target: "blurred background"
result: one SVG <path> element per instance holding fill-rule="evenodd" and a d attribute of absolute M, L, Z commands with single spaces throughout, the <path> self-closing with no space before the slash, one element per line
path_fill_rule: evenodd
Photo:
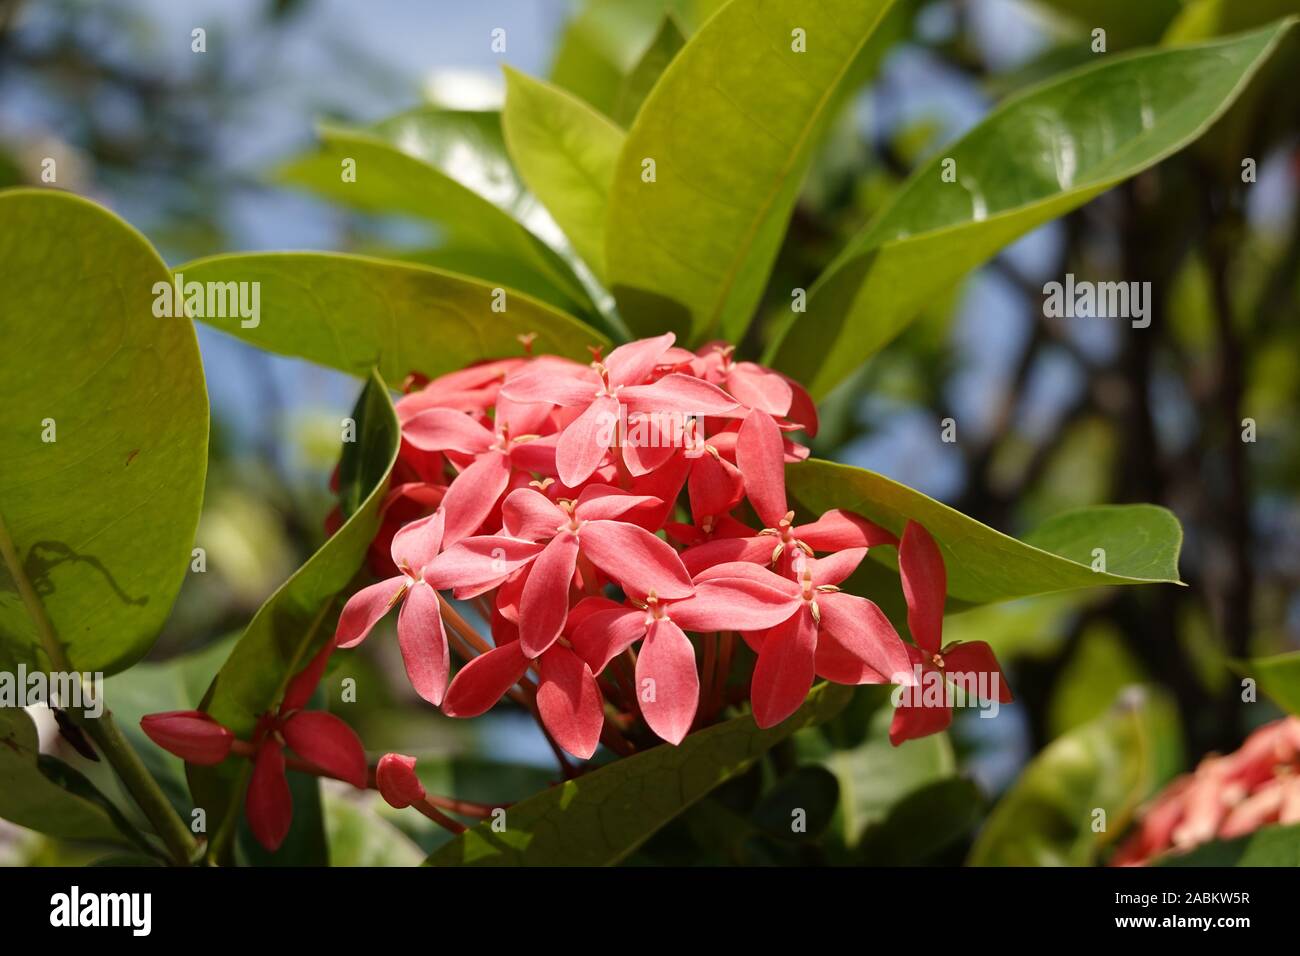
<path fill-rule="evenodd" d="M 1047 742 L 1103 713 L 1128 685 L 1156 685 L 1177 710 L 1174 765 L 1237 746 L 1248 729 L 1278 715 L 1268 702 L 1244 703 L 1232 661 L 1300 648 L 1300 474 L 1300 431 L 1294 426 L 1300 380 L 1300 124 L 1293 48 L 1277 59 L 1223 123 L 1193 148 L 1017 243 L 954 290 L 828 401 L 814 453 L 885 473 L 1014 536 L 1062 509 L 1094 503 L 1153 501 L 1174 509 L 1186 529 L 1181 573 L 1188 586 L 1049 596 L 951 618 L 947 638 L 989 640 L 1007 667 L 1018 701 L 990 722 L 962 713 L 952 736 L 959 762 L 990 801 Z M 479 111 L 500 105 L 503 63 L 579 89 L 634 63 L 671 6 L 688 28 L 711 4 L 658 0 L 482 0 L 470 3 L 320 0 L 0 0 L 0 185 L 39 184 L 42 159 L 56 159 L 59 185 L 108 205 L 148 235 L 170 264 L 230 249 L 418 250 L 438 245 L 430 225 L 358 213 L 277 183 L 270 171 L 314 143 L 317 120 L 366 124 L 422 103 Z M 771 284 L 774 304 L 810 281 L 918 163 L 973 125 L 1002 98 L 1050 74 L 1090 61 L 1089 22 L 1071 15 L 1089 5 L 1069 0 L 903 0 L 897 40 L 819 151 Z M 208 551 L 208 573 L 190 575 L 154 657 L 159 662 L 196 652 L 190 696 L 169 706 L 194 706 L 228 638 L 322 541 L 340 418 L 349 413 L 359 384 L 338 373 L 261 352 L 199 324 L 213 415 L 212 457 L 199 541 Z M 393 641 L 372 640 L 337 665 L 359 688 L 348 717 L 371 749 L 420 754 L 437 790 L 482 800 L 518 799 L 554 777 L 551 755 L 530 719 L 500 707 L 485 721 L 452 722 L 420 705 L 407 687 Z M 1136 335 L 1112 319 L 1044 319 L 1042 285 L 1072 272 L 1080 279 L 1152 282 L 1152 327 Z M 1181 0 L 1149 0 L 1106 7 L 1111 51 L 1158 42 Z M 0 823 L 0 862 L 55 862 L 74 852 Z M 439 837 L 394 816 L 404 835 L 379 851 L 404 860 Z M 156 687 L 132 687 L 141 713 L 159 708 Z M 1242 182 L 1241 157 L 1256 160 L 1256 182 Z M 509 37 L 505 54 L 489 47 L 495 27 Z M 192 30 L 206 30 L 206 53 L 192 52 Z M 957 442 L 941 440 L 944 419 L 956 421 Z M 347 826 L 347 810 L 331 813 L 330 827 Z"/>

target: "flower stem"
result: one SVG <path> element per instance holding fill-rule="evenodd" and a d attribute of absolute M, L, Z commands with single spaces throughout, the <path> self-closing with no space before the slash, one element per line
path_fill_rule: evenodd
<path fill-rule="evenodd" d="M 77 722 L 103 753 L 129 793 L 165 844 L 174 862 L 179 865 L 189 865 L 196 854 L 197 844 L 184 822 L 176 812 L 134 749 L 113 720 L 110 712 L 106 710 L 97 718 L 90 718 L 82 714 L 76 715 Z"/>

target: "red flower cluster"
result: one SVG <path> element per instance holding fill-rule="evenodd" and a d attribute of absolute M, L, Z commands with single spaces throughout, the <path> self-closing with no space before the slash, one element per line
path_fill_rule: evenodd
<path fill-rule="evenodd" d="M 488 362 L 425 383 L 398 401 L 402 438 L 398 482 L 388 497 L 378 547 L 388 551 L 395 574 L 354 594 L 341 615 L 335 639 L 339 647 L 355 647 L 396 603 L 399 644 L 411 683 L 420 696 L 455 718 L 477 716 L 507 694 L 523 694 L 556 744 L 577 757 L 591 757 L 610 720 L 623 727 L 639 717 L 659 737 L 675 745 L 700 721 L 701 696 L 725 700 L 730 634 L 738 633 L 757 655 L 748 691 L 759 726 L 779 724 L 801 705 L 817 675 L 837 683 L 917 683 L 921 672 L 959 666 L 1001 675 L 986 644 L 940 650 L 939 635 L 946 587 L 939 549 L 921 526 L 909 522 L 900 551 L 904 588 L 919 649 L 906 646 L 875 603 L 839 590 L 873 546 L 900 544 L 890 532 L 855 514 L 837 510 L 798 526 L 785 498 L 784 466 L 808 454 L 790 435 L 817 432 L 816 407 L 798 383 L 756 364 L 734 361 L 731 348 L 712 344 L 694 353 L 675 346 L 672 333 L 620 346 L 587 366 L 550 356 Z M 951 721 L 948 705 L 922 703 L 900 707 L 891 736 L 895 742 L 938 731 Z M 439 591 L 474 603 L 491 628 L 494 647 L 476 637 Z M 452 647 L 466 662 L 451 676 Z M 757 516 L 761 529 L 746 524 L 746 513 Z"/>
<path fill-rule="evenodd" d="M 1250 735 L 1238 750 L 1225 756 L 1211 755 L 1202 760 L 1196 770 L 1173 781 L 1144 810 L 1134 833 L 1116 852 L 1111 865 L 1141 865 L 1166 852 L 1184 852 L 1210 840 L 1240 837 L 1268 824 L 1300 824 L 1300 718 L 1291 717 L 1263 726 Z"/>

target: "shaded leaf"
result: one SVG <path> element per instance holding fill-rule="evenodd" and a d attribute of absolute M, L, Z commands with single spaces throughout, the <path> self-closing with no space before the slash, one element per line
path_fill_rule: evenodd
<path fill-rule="evenodd" d="M 1235 668 L 1242 676 L 1254 678 L 1267 696 L 1290 714 L 1300 716 L 1300 651 L 1260 658 L 1255 658 L 1239 664 Z"/>
<path fill-rule="evenodd" d="M 851 691 L 838 685 L 824 684 L 816 688 L 796 714 L 775 727 L 760 731 L 749 714 L 689 735 L 680 746 L 663 745 L 617 761 L 509 807 L 503 832 L 494 832 L 491 821 L 485 821 L 440 848 L 426 862 L 435 865 L 609 865 L 619 862 L 669 821 L 724 782 L 742 772 L 770 748 L 802 728 L 830 719 L 847 702 Z"/>
<path fill-rule="evenodd" d="M 399 830 L 380 816 L 374 803 L 380 799 L 377 794 L 366 794 L 368 805 L 334 794 L 327 794 L 324 800 L 325 821 L 328 835 L 329 865 L 337 867 L 416 866 L 420 864 L 424 855 L 417 846 Z"/>
<path fill-rule="evenodd" d="M 632 124 L 642 104 L 668 65 L 685 44 L 686 38 L 673 16 L 665 16 L 651 41 L 627 75 L 622 78 L 611 113 L 613 120 L 626 128 Z"/>
<path fill-rule="evenodd" d="M 995 807 L 977 838 L 968 863 L 977 866 L 1079 866 L 1094 863 L 1102 847 L 1123 831 L 1139 804 L 1173 773 L 1178 761 L 1179 733 L 1176 715 L 1168 699 L 1134 689 L 1126 693 L 1109 713 L 1053 741 L 1026 768 L 1017 782 Z"/>

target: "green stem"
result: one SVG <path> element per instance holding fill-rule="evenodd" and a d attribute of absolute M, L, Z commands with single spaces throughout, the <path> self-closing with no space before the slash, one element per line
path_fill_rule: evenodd
<path fill-rule="evenodd" d="M 128 792 L 151 823 L 175 862 L 180 865 L 190 865 L 197 848 L 194 838 L 134 749 L 113 720 L 111 713 L 106 710 L 97 718 L 90 718 L 82 714 L 75 714 L 78 724 L 92 739 L 106 757 Z"/>

